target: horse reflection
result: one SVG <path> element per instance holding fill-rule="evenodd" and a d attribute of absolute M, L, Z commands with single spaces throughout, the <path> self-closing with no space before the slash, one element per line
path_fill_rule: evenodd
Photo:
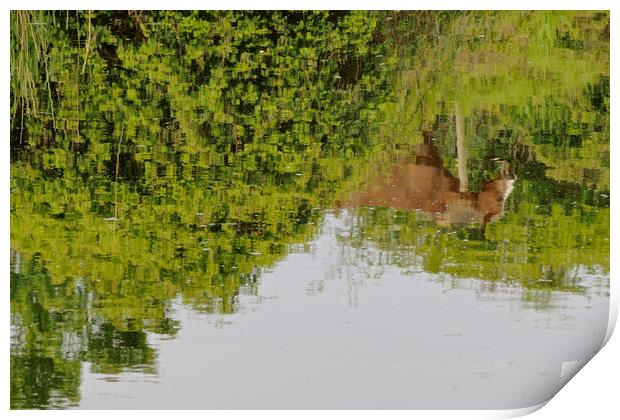
<path fill-rule="evenodd" d="M 436 149 L 430 140 L 431 134 L 425 132 L 425 144 L 418 145 L 414 159 L 393 164 L 386 173 L 382 174 L 382 179 L 370 181 L 362 191 L 353 192 L 347 200 L 336 207 L 374 206 L 413 211 L 420 211 L 442 226 L 465 224 L 480 224 L 484 230 L 485 225 L 500 218 L 503 213 L 505 202 L 513 188 L 515 177 L 509 173 L 508 164 L 505 162 L 503 173 L 498 177 L 483 184 L 479 192 L 468 192 L 466 164 L 459 160 L 459 179 L 455 177 L 446 170 Z M 459 159 L 465 154 L 460 151 Z"/>

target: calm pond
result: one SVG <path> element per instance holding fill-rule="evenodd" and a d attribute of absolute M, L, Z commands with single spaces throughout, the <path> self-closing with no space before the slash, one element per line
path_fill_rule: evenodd
<path fill-rule="evenodd" d="M 12 11 L 11 18 L 10 398 L 12 408 L 441 408 L 507 409 L 528 407 L 547 401 L 559 389 L 563 363 L 590 358 L 603 344 L 608 322 L 610 210 L 609 12 L 234 12 Z"/>

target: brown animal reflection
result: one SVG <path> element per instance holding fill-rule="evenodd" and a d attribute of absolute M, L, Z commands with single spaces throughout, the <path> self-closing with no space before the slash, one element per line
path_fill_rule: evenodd
<path fill-rule="evenodd" d="M 338 207 L 370 206 L 387 207 L 404 210 L 419 211 L 425 216 L 443 226 L 466 224 L 480 224 L 484 230 L 485 225 L 500 218 L 503 213 L 505 202 L 512 190 L 515 177 L 509 173 L 508 163 L 504 163 L 503 173 L 498 177 L 483 184 L 479 192 L 468 192 L 466 163 L 462 163 L 465 155 L 463 150 L 459 150 L 458 157 L 459 178 L 455 177 L 444 168 L 442 160 L 431 140 L 432 133 L 425 133 L 425 144 L 418 145 L 414 158 L 397 162 L 381 175 L 381 179 L 370 180 L 361 191 L 353 192 L 345 203 L 339 203 Z M 463 142 L 457 140 L 457 147 L 463 148 Z"/>

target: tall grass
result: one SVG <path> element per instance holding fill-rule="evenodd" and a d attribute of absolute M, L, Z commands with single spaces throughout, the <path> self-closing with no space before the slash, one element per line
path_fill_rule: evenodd
<path fill-rule="evenodd" d="M 45 11 L 11 11 L 10 16 L 11 55 L 11 124 L 13 128 L 17 122 L 23 128 L 24 117 L 31 117 L 37 115 L 40 111 L 40 104 L 41 88 L 46 86 L 49 103 L 50 112 L 54 121 L 54 114 L 48 66 L 49 58 L 48 30 L 49 18 Z M 20 121 L 16 121 L 17 111 L 20 111 Z"/>

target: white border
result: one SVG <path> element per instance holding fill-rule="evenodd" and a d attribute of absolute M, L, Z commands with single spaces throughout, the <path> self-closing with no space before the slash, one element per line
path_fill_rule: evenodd
<path fill-rule="evenodd" d="M 0 385 L 1 390 L 2 410 L 13 418 L 32 418 L 42 416 L 62 418 L 82 418 L 86 416 L 105 419 L 111 414 L 104 411 L 9 411 L 9 364 L 10 320 L 8 268 L 9 264 L 9 180 L 10 176 L 8 131 L 10 123 L 9 100 L 10 79 L 9 72 L 9 10 L 46 8 L 59 9 L 295 9 L 374 9 L 431 10 L 446 9 L 451 10 L 474 9 L 501 10 L 553 10 L 557 9 L 582 10 L 611 10 L 612 59 L 611 64 L 611 131 L 612 135 L 611 148 L 612 161 L 611 170 L 611 232 L 619 232 L 617 213 L 620 197 L 617 185 L 618 170 L 615 164 L 619 148 L 614 142 L 619 92 L 616 82 L 618 73 L 616 41 L 619 33 L 618 2 L 601 0 L 580 1 L 572 0 L 537 0 L 503 1 L 494 0 L 444 1 L 440 2 L 431 0 L 401 1 L 388 0 L 378 1 L 359 0 L 355 1 L 291 0 L 252 1 L 248 0 L 211 1 L 205 2 L 178 0 L 173 2 L 157 0 L 151 1 L 100 1 L 61 1 L 47 2 L 25 0 L 3 2 L 4 12 L 0 19 L 4 35 L 1 51 L 5 64 L 2 69 L 4 98 L 1 111 L 5 146 L 0 149 L 2 182 L 0 192 L 2 217 L 4 221 L 0 253 L 5 269 L 4 284 L 5 297 L 0 303 L 2 307 L 0 325 L 4 326 L 4 344 L 0 349 L 0 365 L 5 375 Z M 616 355 L 620 355 L 620 341 L 616 333 L 601 351 L 548 404 L 543 410 L 536 411 L 538 407 L 513 410 L 429 411 L 388 411 L 379 413 L 371 411 L 323 411 L 316 413 L 309 411 L 219 411 L 215 413 L 196 411 L 115 411 L 112 415 L 127 418 L 144 415 L 151 417 L 167 418 L 170 414 L 196 418 L 213 415 L 225 419 L 243 417 L 278 419 L 301 418 L 314 419 L 317 414 L 322 417 L 367 419 L 376 417 L 387 418 L 409 418 L 413 415 L 431 419 L 462 418 L 482 419 L 487 418 L 504 418 L 524 415 L 536 410 L 531 419 L 549 419 L 560 418 L 564 420 L 589 418 L 600 419 L 615 419 L 620 413 L 617 394 L 620 364 Z M 607 336 L 608 340 L 618 315 L 619 292 L 612 281 L 610 320 Z M 618 252 L 618 236 L 611 235 L 611 256 Z M 617 272 L 618 266 L 616 259 L 611 258 L 611 273 Z"/>

